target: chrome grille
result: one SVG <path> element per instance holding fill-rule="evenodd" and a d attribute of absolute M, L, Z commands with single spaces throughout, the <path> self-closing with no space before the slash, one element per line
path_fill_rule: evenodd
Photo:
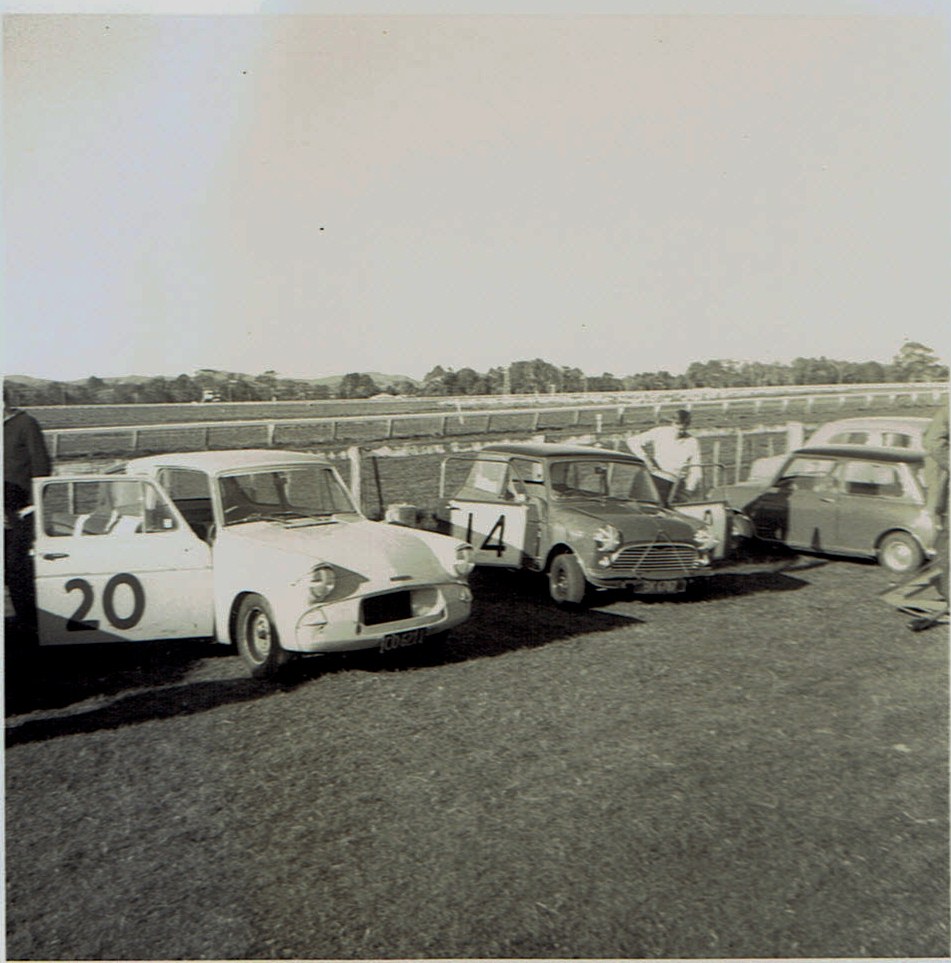
<path fill-rule="evenodd" d="M 611 574 L 661 578 L 682 576 L 695 570 L 698 552 L 695 546 L 685 543 L 662 543 L 629 545 L 619 549 L 607 571 Z"/>

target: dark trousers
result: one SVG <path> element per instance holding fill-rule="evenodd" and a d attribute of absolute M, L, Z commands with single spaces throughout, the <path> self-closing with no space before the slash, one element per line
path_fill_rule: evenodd
<path fill-rule="evenodd" d="M 674 481 L 666 477 L 655 474 L 651 474 L 656 489 L 663 505 L 668 504 L 671 492 L 674 486 Z"/>
<path fill-rule="evenodd" d="M 15 518 L 4 532 L 4 549 L 5 583 L 9 591 L 16 618 L 18 632 L 26 643 L 36 642 L 37 632 L 37 617 L 33 559 L 31 555 L 33 540 L 33 518 L 31 514 L 25 519 Z"/>

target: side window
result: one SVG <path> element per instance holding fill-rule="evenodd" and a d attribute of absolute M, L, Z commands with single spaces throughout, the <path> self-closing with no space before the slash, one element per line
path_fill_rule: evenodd
<path fill-rule="evenodd" d="M 829 444 L 863 445 L 868 443 L 869 439 L 868 431 L 846 431 L 835 434 L 828 439 Z"/>
<path fill-rule="evenodd" d="M 512 458 L 511 465 L 514 473 L 513 484 L 518 492 L 530 496 L 544 496 L 545 490 L 543 466 L 541 462 L 522 458 Z"/>
<path fill-rule="evenodd" d="M 47 536 L 113 536 L 138 535 L 175 529 L 175 520 L 155 489 L 141 480 L 117 479 L 113 480 L 67 481 L 49 483 L 43 487 L 42 504 L 44 531 Z"/>
<path fill-rule="evenodd" d="M 803 490 L 827 490 L 834 485 L 831 474 L 836 464 L 835 460 L 818 458 L 796 457 L 783 469 L 779 482 L 794 482 L 797 488 Z"/>
<path fill-rule="evenodd" d="M 844 466 L 843 476 L 846 494 L 884 497 L 902 497 L 904 491 L 898 465 L 864 461 L 849 461 Z"/>
<path fill-rule="evenodd" d="M 508 464 L 502 461 L 475 460 L 471 465 L 467 477 L 456 493 L 454 497 L 465 500 L 475 500 L 492 501 L 505 499 L 510 474 Z"/>
<path fill-rule="evenodd" d="M 209 479 L 203 472 L 195 470 L 164 468 L 159 471 L 158 475 L 159 483 L 175 503 L 183 500 L 206 499 L 211 499 L 211 488 Z"/>
<path fill-rule="evenodd" d="M 163 468 L 158 471 L 158 481 L 183 516 L 191 528 L 200 538 L 207 539 L 212 531 L 213 515 L 210 480 L 204 472 L 187 469 Z"/>
<path fill-rule="evenodd" d="M 881 444 L 886 447 L 905 448 L 912 448 L 912 439 L 910 435 L 900 432 L 886 432 L 882 434 Z"/>

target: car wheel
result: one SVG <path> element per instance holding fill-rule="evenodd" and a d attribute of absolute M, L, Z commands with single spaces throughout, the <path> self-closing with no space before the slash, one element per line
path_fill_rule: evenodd
<path fill-rule="evenodd" d="M 879 564 L 893 573 L 900 575 L 909 574 L 921 567 L 924 559 L 922 549 L 913 537 L 904 532 L 892 532 L 885 536 L 879 544 L 878 553 Z"/>
<path fill-rule="evenodd" d="M 584 601 L 587 591 L 587 582 L 580 565 L 573 555 L 566 553 L 557 556 L 552 562 L 549 572 L 549 589 L 551 597 L 557 604 L 570 606 L 579 605 Z"/>
<path fill-rule="evenodd" d="M 269 606 L 264 598 L 255 593 L 244 597 L 238 611 L 236 626 L 236 638 L 238 650 L 253 677 L 257 679 L 271 678 L 289 659 L 289 653 L 282 648 Z"/>

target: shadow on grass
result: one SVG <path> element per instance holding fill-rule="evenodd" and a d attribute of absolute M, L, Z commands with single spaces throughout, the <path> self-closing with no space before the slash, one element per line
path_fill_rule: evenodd
<path fill-rule="evenodd" d="M 194 714 L 226 705 L 255 700 L 297 688 L 325 674 L 348 671 L 391 672 L 418 670 L 465 662 L 640 623 L 636 617 L 586 609 L 564 610 L 557 607 L 539 590 L 543 581 L 494 572 L 472 578 L 476 601 L 471 620 L 453 632 L 450 641 L 399 650 L 383 655 L 375 651 L 300 658 L 291 662 L 276 680 L 261 682 L 246 677 L 183 682 L 195 665 L 220 656 L 234 657 L 232 649 L 201 641 L 186 641 L 45 648 L 30 662 L 8 661 L 6 679 L 7 748 L 66 735 L 120 728 L 125 725 Z M 14 722 L 9 717 L 41 712 L 56 714 Z M 95 699 L 97 704 L 62 711 L 71 705 Z"/>
<path fill-rule="evenodd" d="M 629 613 L 604 610 L 617 602 L 682 605 L 761 592 L 798 590 L 809 583 L 788 574 L 826 564 L 817 560 L 792 560 L 784 571 L 745 575 L 722 574 L 697 581 L 686 596 L 635 597 L 628 593 L 608 591 L 596 594 L 587 608 L 561 609 L 549 599 L 544 577 L 527 573 L 483 569 L 473 575 L 474 606 L 472 618 L 454 631 L 448 643 L 435 643 L 382 655 L 374 651 L 295 659 L 275 681 L 261 682 L 243 677 L 184 682 L 195 666 L 220 657 L 234 658 L 233 649 L 197 640 L 83 646 L 41 650 L 31 665 L 8 659 L 5 681 L 7 717 L 46 711 L 57 715 L 7 724 L 7 747 L 61 736 L 110 729 L 151 720 L 190 715 L 229 704 L 261 699 L 275 693 L 290 691 L 325 674 L 350 671 L 391 672 L 422 670 L 507 654 L 514 651 L 643 624 L 645 620 Z M 68 712 L 59 711 L 86 700 L 99 700 L 98 704 Z"/>
<path fill-rule="evenodd" d="M 107 704 L 88 709 L 78 709 L 71 714 L 39 719 L 30 719 L 6 728 L 5 743 L 7 749 L 23 744 L 42 741 L 62 736 L 118 729 L 131 724 L 196 714 L 225 705 L 255 700 L 270 692 L 286 690 L 287 686 L 280 683 L 262 683 L 249 679 L 204 681 L 137 691 L 123 696 Z"/>

